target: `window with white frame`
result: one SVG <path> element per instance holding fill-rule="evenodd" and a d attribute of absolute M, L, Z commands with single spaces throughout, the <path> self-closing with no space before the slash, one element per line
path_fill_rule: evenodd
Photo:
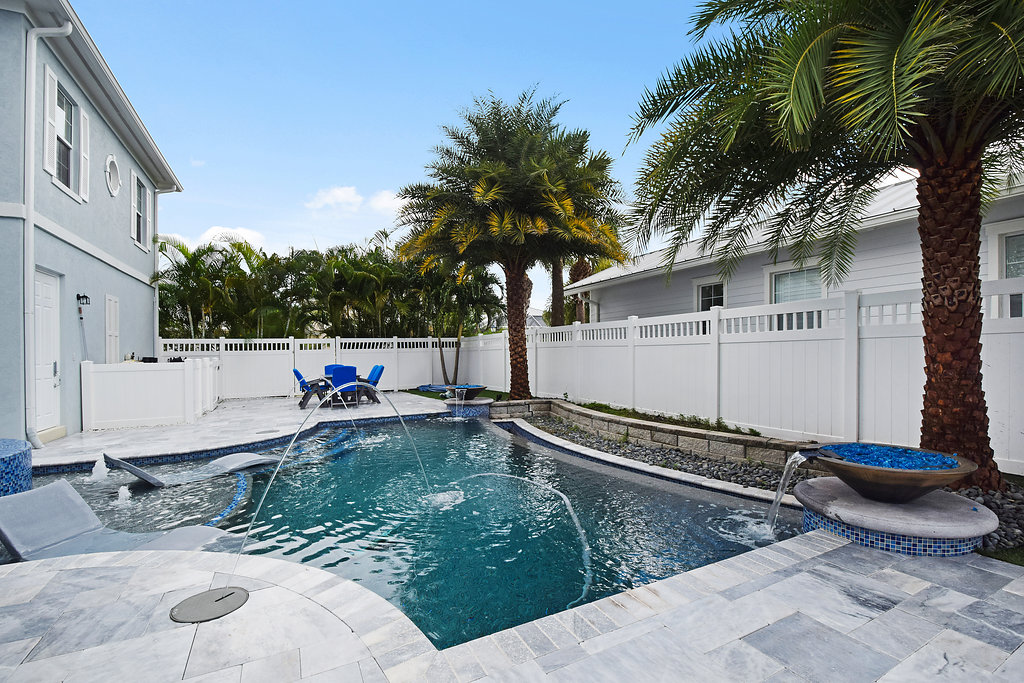
<path fill-rule="evenodd" d="M 725 286 L 723 282 L 712 282 L 698 285 L 698 310 L 701 312 L 710 311 L 714 306 L 724 307 L 725 303 Z"/>
<path fill-rule="evenodd" d="M 1006 236 L 1004 242 L 1004 273 L 1006 278 L 1024 277 L 1024 234 Z M 1024 317 L 1024 296 L 1017 294 L 1009 296 L 1009 317 Z"/>
<path fill-rule="evenodd" d="M 145 185 L 141 177 L 131 171 L 130 185 L 132 193 L 131 216 L 130 233 L 133 240 L 140 248 L 148 250 L 148 241 L 151 235 L 152 217 L 152 193 Z"/>
<path fill-rule="evenodd" d="M 59 82 L 55 73 L 47 65 L 44 70 L 44 106 L 45 120 L 43 169 L 52 176 L 56 184 L 81 201 L 88 201 L 89 175 L 89 118 L 83 109 L 77 105 L 67 91 Z"/>
<path fill-rule="evenodd" d="M 1024 277 L 1024 234 L 1005 236 L 1004 255 L 1004 272 L 1006 278 L 1011 278 Z"/>
<path fill-rule="evenodd" d="M 823 296 L 820 268 L 811 268 L 807 269 L 775 272 L 771 274 L 771 303 L 783 303 L 811 299 L 817 299 Z"/>

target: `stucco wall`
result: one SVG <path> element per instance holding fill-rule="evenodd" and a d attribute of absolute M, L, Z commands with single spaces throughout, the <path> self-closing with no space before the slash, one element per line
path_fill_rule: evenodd
<path fill-rule="evenodd" d="M 25 21 L 23 15 L 0 9 L 0 94 L 0 170 L 0 203 L 21 203 L 23 199 L 22 175 L 21 166 L 23 141 L 24 87 Z"/>
<path fill-rule="evenodd" d="M 120 354 L 135 352 L 137 357 L 154 355 L 152 287 L 116 270 L 42 231 L 36 230 L 37 267 L 60 277 L 60 321 L 62 381 L 61 404 L 61 423 L 67 427 L 69 433 L 81 431 L 81 415 L 80 363 L 88 350 L 88 359 L 98 363 L 105 363 L 105 294 L 118 296 L 120 313 Z M 88 295 L 92 303 L 83 310 L 85 344 L 77 311 L 76 296 L 79 292 Z"/>
<path fill-rule="evenodd" d="M 44 41 L 40 41 L 38 52 L 36 103 L 38 113 L 35 132 L 37 160 L 36 173 L 36 212 L 147 276 L 153 272 L 152 244 L 146 244 L 147 250 L 140 249 L 131 238 L 131 202 L 130 171 L 140 175 L 149 189 L 153 190 L 153 184 L 81 90 L 46 45 Z M 62 88 L 89 117 L 90 127 L 89 163 L 90 167 L 89 198 L 87 202 L 78 202 L 54 183 L 51 176 L 43 169 L 42 158 L 45 131 L 44 118 L 44 69 L 47 65 L 54 71 Z M 116 196 L 111 196 L 104 176 L 104 162 L 109 154 L 113 154 L 118 162 L 122 186 Z"/>
<path fill-rule="evenodd" d="M 4 260 L 0 272 L 0 328 L 3 332 L 0 336 L 0 413 L 0 438 L 24 438 L 23 323 L 22 288 L 22 263 L 16 256 L 21 254 L 23 237 L 22 229 L 23 221 L 19 219 L 0 217 L 0 253 L 15 256 Z"/>

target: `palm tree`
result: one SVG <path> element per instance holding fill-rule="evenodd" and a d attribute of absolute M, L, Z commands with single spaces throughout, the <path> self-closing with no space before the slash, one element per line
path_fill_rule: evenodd
<path fill-rule="evenodd" d="M 466 128 L 444 127 L 449 144 L 435 148 L 436 159 L 426 167 L 433 182 L 410 185 L 400 189 L 399 196 L 408 201 L 399 216 L 399 223 L 412 229 L 401 245 L 401 254 L 423 262 L 426 269 L 439 259 L 449 259 L 473 267 L 496 263 L 502 268 L 506 282 L 510 364 L 510 399 L 528 398 L 530 393 L 526 351 L 524 284 L 527 269 L 539 260 L 560 254 L 601 254 L 620 260 L 625 257 L 612 224 L 602 220 L 602 213 L 589 210 L 591 206 L 602 206 L 601 186 L 574 185 L 576 178 L 567 172 L 572 151 L 580 148 L 579 133 L 561 131 L 554 121 L 561 105 L 547 98 L 534 104 L 532 91 L 524 92 L 513 105 L 507 105 L 493 95 L 474 101 L 474 109 L 462 113 Z M 573 196 L 575 190 L 592 192 L 593 197 Z M 576 164 L 583 165 L 588 160 L 577 155 Z"/>
<path fill-rule="evenodd" d="M 648 154 L 639 178 L 636 237 L 642 245 L 654 233 L 668 233 L 676 250 L 701 225 L 703 249 L 716 255 L 726 276 L 742 258 L 755 227 L 763 231 L 773 257 L 786 245 L 799 262 L 817 255 L 825 280 L 834 285 L 849 271 L 854 251 L 856 223 L 883 178 L 899 168 L 916 170 L 923 271 L 923 318 L 926 372 L 921 447 L 962 454 L 979 464 L 979 470 L 963 484 L 1000 489 L 1002 482 L 992 456 L 981 373 L 980 225 L 983 208 L 1009 172 L 1019 172 L 1024 158 L 1024 68 L 1020 36 L 1024 34 L 1024 3 L 1014 0 L 708 0 L 696 16 L 694 31 L 700 40 L 715 25 L 728 25 L 729 35 L 703 47 L 668 72 L 642 100 L 633 131 L 634 140 L 655 124 L 671 120 Z"/>
<path fill-rule="evenodd" d="M 160 283 L 161 335 L 186 332 L 190 338 L 209 337 L 213 330 L 212 318 L 215 301 L 215 285 L 223 276 L 223 254 L 217 245 L 210 243 L 192 249 L 185 243 L 175 238 L 162 236 L 158 240 L 158 248 L 168 265 L 154 275 L 154 281 Z"/>

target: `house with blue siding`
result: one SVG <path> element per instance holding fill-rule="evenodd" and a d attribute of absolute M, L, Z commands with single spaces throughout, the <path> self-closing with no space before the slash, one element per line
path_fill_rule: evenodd
<path fill-rule="evenodd" d="M 138 357 L 155 355 L 158 292 L 150 280 L 158 265 L 154 244 L 159 194 L 182 190 L 179 182 L 69 3 L 64 0 L 0 0 L 0 237 L 0 328 L 4 333 L 0 339 L 0 437 L 29 439 L 36 445 L 81 430 L 80 362 L 115 363 L 132 354 Z"/>
<path fill-rule="evenodd" d="M 713 258 L 702 253 L 697 240 L 682 246 L 675 258 L 670 279 L 665 276 L 665 249 L 645 254 L 626 264 L 606 269 L 565 288 L 566 295 L 583 294 L 591 303 L 591 321 L 626 320 L 630 315 L 645 318 L 710 310 L 714 306 L 736 308 L 839 296 L 845 291 L 859 290 L 863 295 L 921 288 L 921 244 L 917 233 L 917 204 L 915 180 L 908 180 L 882 187 L 859 224 L 855 257 L 849 274 L 838 288 L 827 288 L 814 261 L 798 264 L 784 253 L 776 260 L 770 259 L 765 242 L 753 239 L 748 253 L 729 279 L 721 278 Z M 1008 189 L 993 203 L 982 224 L 981 280 L 1024 277 L 1024 185 Z M 1010 299 L 1011 316 L 1020 317 L 1020 296 Z"/>

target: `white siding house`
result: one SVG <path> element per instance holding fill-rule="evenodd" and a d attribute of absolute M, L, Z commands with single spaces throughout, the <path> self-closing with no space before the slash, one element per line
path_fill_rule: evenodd
<path fill-rule="evenodd" d="M 586 292 L 595 305 L 591 320 L 609 321 L 623 320 L 630 316 L 649 317 L 709 310 L 712 305 L 735 308 L 841 295 L 842 291 L 859 290 L 863 295 L 919 288 L 921 280 L 921 257 L 917 226 L 915 184 L 910 180 L 883 188 L 861 222 L 855 259 L 850 273 L 838 289 L 826 289 L 819 280 L 815 263 L 807 263 L 801 272 L 793 262 L 782 258 L 774 264 L 761 246 L 756 244 L 729 280 L 720 278 L 712 258 L 701 255 L 697 243 L 686 244 L 678 253 L 669 279 L 664 271 L 664 250 L 645 254 L 630 264 L 613 267 L 566 287 L 566 295 Z M 996 201 L 983 223 L 981 258 L 981 280 L 993 280 L 1024 275 L 1024 187 L 1017 187 Z"/>
<path fill-rule="evenodd" d="M 157 291 L 151 281 L 157 261 L 152 239 L 156 229 L 158 194 L 181 190 L 174 174 L 67 0 L 26 0 L 22 2 L 0 2 L 0 176 L 0 327 L 5 332 L 0 339 L 0 438 L 28 438 L 35 444 L 81 430 L 80 362 L 117 362 L 126 354 L 155 356 Z"/>

